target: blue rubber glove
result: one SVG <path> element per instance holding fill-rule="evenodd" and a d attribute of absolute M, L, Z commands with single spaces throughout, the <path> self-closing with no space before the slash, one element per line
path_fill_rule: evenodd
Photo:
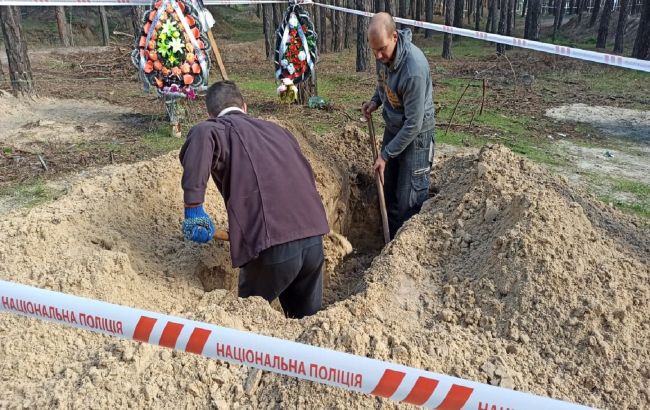
<path fill-rule="evenodd" d="M 215 227 L 212 220 L 204 210 L 202 205 L 190 208 L 186 207 L 184 212 L 185 216 L 182 226 L 184 237 L 188 240 L 200 243 L 205 243 L 211 240 L 215 233 Z"/>

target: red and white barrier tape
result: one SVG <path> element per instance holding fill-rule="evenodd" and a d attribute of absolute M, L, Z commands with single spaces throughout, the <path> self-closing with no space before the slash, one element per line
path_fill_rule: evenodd
<path fill-rule="evenodd" d="M 582 60 L 595 62 L 620 67 L 642 71 L 650 72 L 650 61 L 631 58 L 562 46 L 535 41 L 466 29 L 402 18 L 394 17 L 396 22 L 416 27 L 428 29 L 492 42 L 564 56 Z M 314 2 L 314 5 L 339 11 L 368 17 L 372 17 L 375 13 L 367 12 L 356 10 Z"/>
<path fill-rule="evenodd" d="M 584 406 L 479 383 L 359 356 L 209 324 L 37 288 L 0 280 L 0 311 L 37 318 L 126 339 L 140 341 L 252 367 L 346 389 L 440 410 L 545 409 L 589 409 Z"/>
<path fill-rule="evenodd" d="M 0 6 L 145 6 L 149 7 L 154 3 L 150 0 L 0 0 Z M 280 3 L 287 3 L 287 1 L 277 0 L 204 0 L 203 5 L 244 5 L 257 4 Z M 297 4 L 310 4 L 312 0 L 301 0 Z"/>

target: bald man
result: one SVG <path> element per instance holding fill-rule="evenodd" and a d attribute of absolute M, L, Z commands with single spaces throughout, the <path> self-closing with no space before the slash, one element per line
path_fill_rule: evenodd
<path fill-rule="evenodd" d="M 387 13 L 378 13 L 371 20 L 368 32 L 368 43 L 376 58 L 376 66 L 378 81 L 375 93 L 369 102 L 363 104 L 362 110 L 367 119 L 382 105 L 385 125 L 381 154 L 374 165 L 374 169 L 383 178 L 391 240 L 404 222 L 419 211 L 423 203 L 428 197 L 429 177 L 434 151 L 434 109 L 432 95 L 432 85 L 429 64 L 421 50 L 411 43 L 412 34 L 409 29 L 397 30 L 392 16 Z"/>

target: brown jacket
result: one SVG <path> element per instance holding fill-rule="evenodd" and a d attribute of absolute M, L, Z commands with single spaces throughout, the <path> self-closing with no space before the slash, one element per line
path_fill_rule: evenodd
<path fill-rule="evenodd" d="M 198 124 L 191 129 L 180 153 L 180 160 L 184 169 L 182 180 L 185 204 L 203 203 L 208 180 L 211 175 L 223 197 L 227 209 L 232 262 L 234 267 L 241 267 L 258 256 L 260 252 L 274 245 L 328 233 L 329 229 L 324 208 L 315 186 L 314 175 L 294 136 L 285 129 L 271 122 L 253 118 L 240 112 L 232 112 L 218 118 L 213 118 Z"/>

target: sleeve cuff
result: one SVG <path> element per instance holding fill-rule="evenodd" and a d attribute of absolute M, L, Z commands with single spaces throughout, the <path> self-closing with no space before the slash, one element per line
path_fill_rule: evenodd
<path fill-rule="evenodd" d="M 385 160 L 383 161 L 388 161 L 390 158 L 386 150 L 386 148 L 383 148 L 380 153 L 381 157 Z"/>
<path fill-rule="evenodd" d="M 194 204 L 203 203 L 205 200 L 205 191 L 192 189 L 188 189 L 184 191 L 184 203 L 189 204 Z"/>

